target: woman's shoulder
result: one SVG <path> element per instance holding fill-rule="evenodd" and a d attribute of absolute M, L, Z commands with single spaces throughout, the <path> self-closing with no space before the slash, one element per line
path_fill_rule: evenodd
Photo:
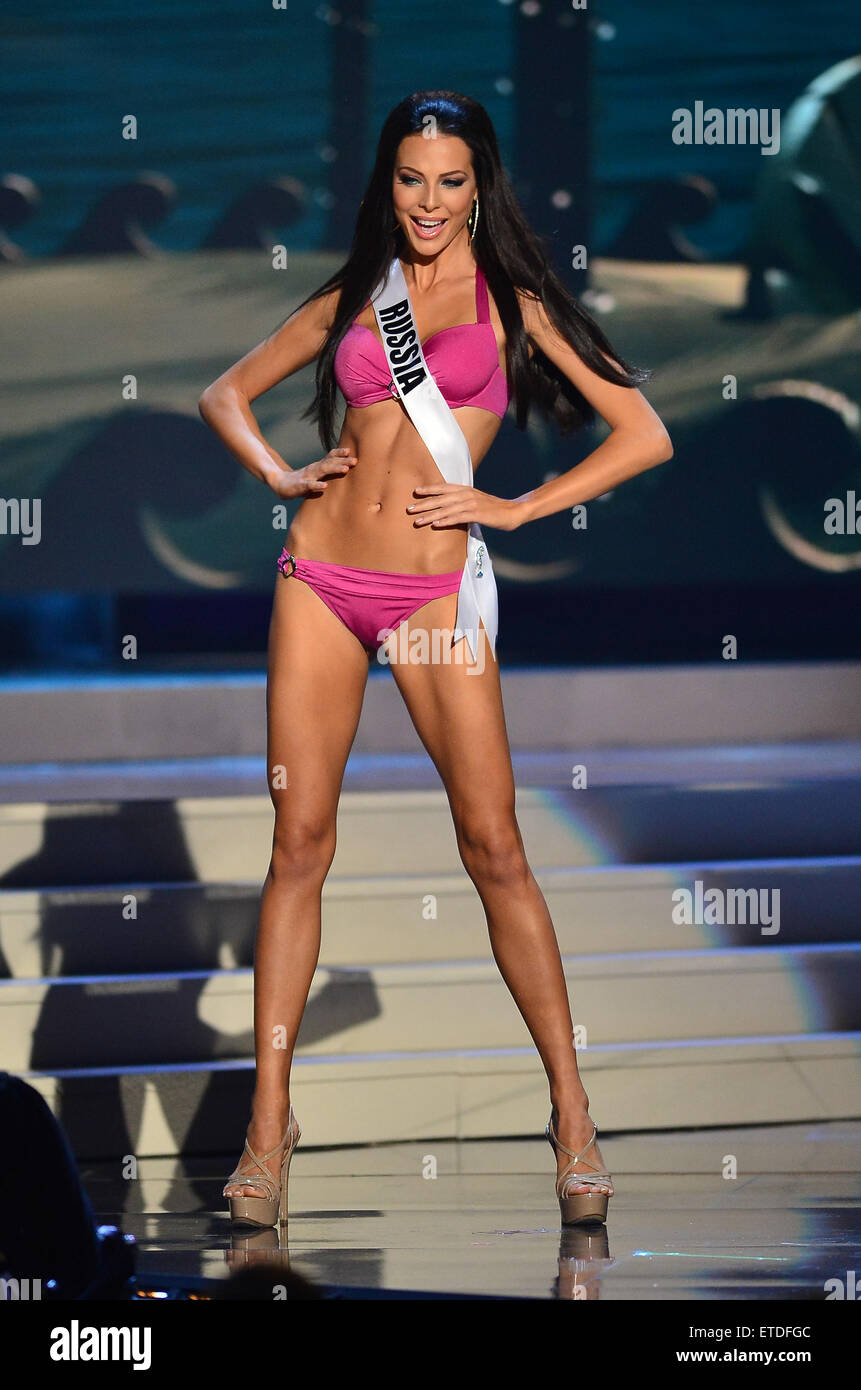
<path fill-rule="evenodd" d="M 329 333 L 336 316 L 342 292 L 342 286 L 338 284 L 333 287 L 320 290 L 308 301 L 306 307 L 310 316 L 323 332 Z"/>

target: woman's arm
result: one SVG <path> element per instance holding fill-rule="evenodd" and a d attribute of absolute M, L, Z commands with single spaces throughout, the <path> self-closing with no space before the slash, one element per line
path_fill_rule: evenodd
<path fill-rule="evenodd" d="M 588 367 L 552 325 L 540 300 L 518 292 L 527 337 L 565 374 L 611 428 L 611 434 L 588 457 L 566 472 L 513 500 L 513 527 L 585 503 L 611 490 L 623 482 L 672 457 L 673 449 L 669 435 L 658 415 L 638 389 L 617 385 L 604 379 Z"/>
<path fill-rule="evenodd" d="M 552 326 L 541 301 L 517 291 L 531 353 L 535 344 L 554 362 L 611 427 L 611 434 L 588 457 L 561 475 L 516 498 L 506 500 L 469 487 L 441 482 L 412 489 L 419 501 L 406 507 L 416 526 L 446 527 L 475 521 L 502 530 L 513 530 L 530 521 L 572 508 L 607 493 L 624 481 L 672 457 L 670 436 L 655 411 L 637 388 L 620 386 L 605 380 L 589 368 Z"/>
<path fill-rule="evenodd" d="M 255 477 L 283 496 L 285 485 L 284 473 L 295 473 L 264 438 L 249 404 L 288 376 L 315 360 L 322 347 L 332 322 L 340 292 L 336 290 L 301 307 L 276 331 L 256 346 L 205 389 L 199 400 L 200 414 L 242 466 Z M 322 491 L 324 486 L 318 483 L 313 490 Z"/>

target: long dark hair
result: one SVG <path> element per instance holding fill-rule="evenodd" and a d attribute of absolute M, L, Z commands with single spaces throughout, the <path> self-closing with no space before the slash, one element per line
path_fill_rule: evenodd
<path fill-rule="evenodd" d="M 552 324 L 591 369 L 604 379 L 631 388 L 652 376 L 650 370 L 632 367 L 615 352 L 601 328 L 568 291 L 553 270 L 541 240 L 526 221 L 501 163 L 495 132 L 487 112 L 477 101 L 453 91 L 419 91 L 401 101 L 387 117 L 381 132 L 374 166 L 358 215 L 348 259 L 340 269 L 302 303 L 308 303 L 340 287 L 341 292 L 334 320 L 317 361 L 315 398 L 303 415 L 315 421 L 325 449 L 334 448 L 336 400 L 334 358 L 339 342 L 404 244 L 400 226 L 393 230 L 392 181 L 398 144 L 408 135 L 422 133 L 431 117 L 437 134 L 459 136 L 471 151 L 479 201 L 479 220 L 471 245 L 474 256 L 485 276 L 505 330 L 508 385 L 518 428 L 525 430 L 531 404 L 556 422 L 563 435 L 595 421 L 595 408 L 543 352 L 534 346 L 531 358 L 515 288 L 539 297 Z M 619 371 L 601 354 L 608 353 L 619 365 Z"/>

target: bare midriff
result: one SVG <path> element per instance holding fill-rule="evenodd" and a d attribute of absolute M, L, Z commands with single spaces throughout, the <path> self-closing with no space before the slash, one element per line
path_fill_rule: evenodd
<path fill-rule="evenodd" d="M 358 461 L 347 474 L 330 477 L 324 494 L 302 499 L 286 538 L 287 548 L 299 557 L 350 566 L 409 574 L 437 574 L 461 569 L 465 561 L 468 523 L 442 527 L 416 526 L 406 507 L 421 500 L 413 495 L 413 488 L 444 481 L 436 464 L 399 400 L 393 399 L 358 408 L 348 407 L 337 447 L 348 447 Z M 469 444 L 474 473 L 500 427 L 500 419 L 490 411 L 468 406 L 452 411 Z"/>

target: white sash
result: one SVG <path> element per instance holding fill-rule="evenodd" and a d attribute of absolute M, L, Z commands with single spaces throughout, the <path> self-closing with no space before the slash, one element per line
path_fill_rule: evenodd
<path fill-rule="evenodd" d="M 396 257 L 371 297 L 392 379 L 391 388 L 400 399 L 446 482 L 471 487 L 473 483 L 472 461 L 467 441 L 425 361 L 400 260 Z M 498 623 L 498 600 L 496 584 L 489 553 L 478 523 L 472 522 L 467 535 L 467 554 L 460 586 L 453 643 L 465 636 L 474 661 L 477 657 L 480 617 L 484 625 L 494 657 Z"/>

